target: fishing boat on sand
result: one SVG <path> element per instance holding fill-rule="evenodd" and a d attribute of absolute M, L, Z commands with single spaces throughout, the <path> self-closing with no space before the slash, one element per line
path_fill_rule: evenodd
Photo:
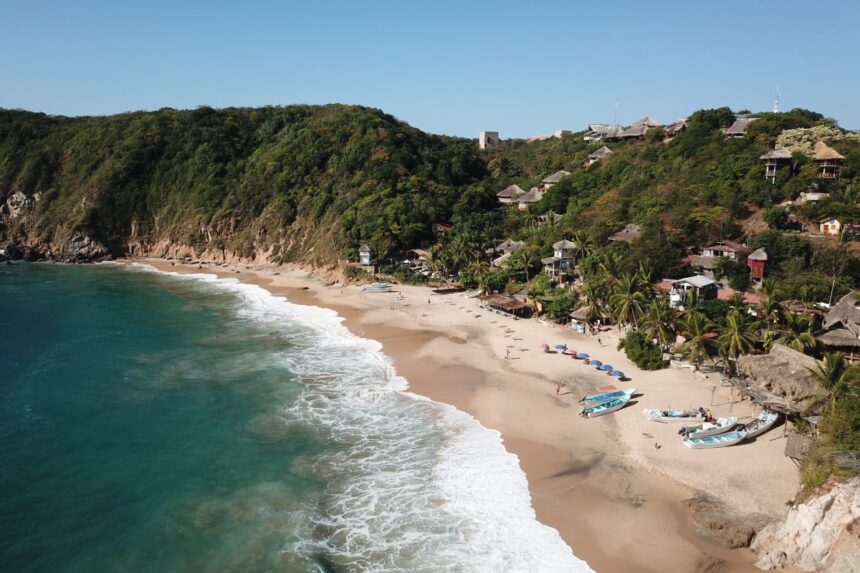
<path fill-rule="evenodd" d="M 376 282 L 369 285 L 366 285 L 361 289 L 366 292 L 392 292 L 390 283 L 384 283 Z"/>
<path fill-rule="evenodd" d="M 748 432 L 747 439 L 752 439 L 764 433 L 774 426 L 779 421 L 779 414 L 769 410 L 763 410 L 759 415 L 751 421 L 743 425 L 744 430 Z"/>
<path fill-rule="evenodd" d="M 630 388 L 614 391 L 610 391 L 591 395 L 587 395 L 580 399 L 579 404 L 594 404 L 626 396 L 632 396 L 636 390 L 635 388 Z"/>
<path fill-rule="evenodd" d="M 630 395 L 626 395 L 621 397 L 616 398 L 585 407 L 580 414 L 582 416 L 588 418 L 604 415 L 618 410 L 624 407 L 630 399 Z"/>
<path fill-rule="evenodd" d="M 705 449 L 725 447 L 731 446 L 739 443 L 747 439 L 748 435 L 746 429 L 742 429 L 716 435 L 694 438 L 684 438 L 683 441 L 686 446 L 693 449 Z"/>
<path fill-rule="evenodd" d="M 661 422 L 699 422 L 705 419 L 705 413 L 703 409 L 693 410 L 662 410 L 651 408 L 643 410 L 644 415 L 650 420 Z"/>
<path fill-rule="evenodd" d="M 717 419 L 712 422 L 705 422 L 696 426 L 684 426 L 677 432 L 681 435 L 688 438 L 697 438 L 721 434 L 729 431 L 733 429 L 737 426 L 738 421 L 737 417 L 732 416 L 730 417 L 722 417 Z"/>

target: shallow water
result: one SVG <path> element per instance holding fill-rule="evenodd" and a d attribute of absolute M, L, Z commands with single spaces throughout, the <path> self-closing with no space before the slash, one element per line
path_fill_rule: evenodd
<path fill-rule="evenodd" d="M 80 267 L 18 264 L 0 267 L 0 439 L 0 571 L 588 571 L 553 530 L 535 521 L 524 475 L 494 433 L 457 410 L 408 393 L 375 342 L 351 336 L 333 311 L 292 304 L 259 288 L 209 276 L 175 276 L 146 268 L 111 265 Z"/>

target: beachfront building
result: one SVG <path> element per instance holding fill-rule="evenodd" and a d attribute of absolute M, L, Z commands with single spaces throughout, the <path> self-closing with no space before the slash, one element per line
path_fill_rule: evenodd
<path fill-rule="evenodd" d="M 841 234 L 843 226 L 839 220 L 833 217 L 832 217 L 819 221 L 819 230 L 820 234 L 837 236 Z"/>
<path fill-rule="evenodd" d="M 765 268 L 768 258 L 768 256 L 764 248 L 759 248 L 747 256 L 747 265 L 750 270 L 750 276 L 752 280 L 760 284 L 763 280 L 764 276 Z"/>
<path fill-rule="evenodd" d="M 737 118 L 732 125 L 722 131 L 727 137 L 740 138 L 744 136 L 750 124 L 758 118 Z"/>
<path fill-rule="evenodd" d="M 777 145 L 775 148 L 760 156 L 760 159 L 764 161 L 765 169 L 765 178 L 770 178 L 774 184 L 778 168 L 791 160 L 792 156 L 788 150 Z"/>
<path fill-rule="evenodd" d="M 510 204 L 518 200 L 518 198 L 527 193 L 522 188 L 515 184 L 513 184 L 496 194 L 498 200 L 500 204 Z"/>
<path fill-rule="evenodd" d="M 537 203 L 542 199 L 545 192 L 538 187 L 533 187 L 525 194 L 518 199 L 518 209 L 521 211 L 526 211 L 530 205 Z"/>
<path fill-rule="evenodd" d="M 620 231 L 613 234 L 608 237 L 608 240 L 613 241 L 617 241 L 629 243 L 637 239 L 641 233 L 641 227 L 636 224 L 628 224 Z"/>
<path fill-rule="evenodd" d="M 858 291 L 851 291 L 840 299 L 827 313 L 824 317 L 822 324 L 823 331 L 815 337 L 826 346 L 829 351 L 840 351 L 846 354 L 853 363 L 860 348 L 860 307 L 858 307 Z"/>
<path fill-rule="evenodd" d="M 717 298 L 718 294 L 718 285 L 714 280 L 700 275 L 695 275 L 690 277 L 677 280 L 671 282 L 671 288 L 669 296 L 669 301 L 671 306 L 676 307 L 684 304 L 690 292 L 694 293 L 696 304 L 700 304 L 706 301 Z"/>
<path fill-rule="evenodd" d="M 544 271 L 550 276 L 553 282 L 563 282 L 569 271 L 574 265 L 578 247 L 575 242 L 567 240 L 562 240 L 553 244 L 554 253 L 552 257 L 545 258 L 541 261 L 544 267 Z"/>
<path fill-rule="evenodd" d="M 607 157 L 613 153 L 613 151 L 605 145 L 593 152 L 587 156 L 587 161 L 586 166 L 589 166 Z"/>
<path fill-rule="evenodd" d="M 818 177 L 822 179 L 838 179 L 841 162 L 845 158 L 834 149 L 828 146 L 822 141 L 818 141 L 815 145 L 813 151 L 813 160 L 816 162 L 818 170 Z"/>
<path fill-rule="evenodd" d="M 481 131 L 479 134 L 479 149 L 485 150 L 486 149 L 491 149 L 496 147 L 500 144 L 499 132 L 491 131 Z"/>

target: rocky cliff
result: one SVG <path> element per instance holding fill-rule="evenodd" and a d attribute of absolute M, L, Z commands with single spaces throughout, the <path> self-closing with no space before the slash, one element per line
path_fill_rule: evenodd
<path fill-rule="evenodd" d="M 834 573 L 860 572 L 860 477 L 849 482 L 837 485 L 828 491 L 792 508 L 785 519 L 766 526 L 755 536 L 750 547 L 759 555 L 756 566 L 766 570 L 795 566 L 805 571 L 827 571 Z"/>

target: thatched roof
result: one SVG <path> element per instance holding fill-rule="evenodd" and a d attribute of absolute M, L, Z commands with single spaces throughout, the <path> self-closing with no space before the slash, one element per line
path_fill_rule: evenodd
<path fill-rule="evenodd" d="M 566 240 L 562 240 L 553 244 L 552 247 L 555 249 L 577 249 L 578 247 L 577 243 L 572 241 Z"/>
<path fill-rule="evenodd" d="M 738 360 L 738 367 L 747 379 L 734 384 L 743 388 L 743 392 L 767 406 L 767 402 L 781 405 L 784 411 L 790 410 L 794 413 L 805 410 L 817 398 L 826 394 L 825 390 L 820 387 L 811 371 L 817 367 L 818 361 L 811 357 L 780 344 L 774 344 L 769 354 L 741 356 Z"/>
<path fill-rule="evenodd" d="M 860 347 L 860 339 L 846 328 L 837 328 L 818 335 L 816 338 L 828 347 L 841 348 L 856 348 Z"/>
<path fill-rule="evenodd" d="M 543 179 L 542 182 L 544 184 L 556 184 L 564 177 L 571 175 L 571 173 L 567 171 L 563 170 L 559 170 Z"/>
<path fill-rule="evenodd" d="M 608 239 L 612 241 L 617 241 L 630 242 L 638 238 L 641 232 L 641 226 L 634 224 L 627 224 L 624 229 L 611 235 Z"/>
<path fill-rule="evenodd" d="M 514 312 L 525 309 L 529 307 L 528 303 L 511 296 L 495 294 L 494 295 L 490 295 L 479 297 L 481 301 L 489 306 L 509 312 Z"/>
<path fill-rule="evenodd" d="M 530 191 L 518 198 L 518 202 L 527 204 L 539 202 L 543 196 L 542 192 L 536 187 L 533 187 Z"/>
<path fill-rule="evenodd" d="M 610 149 L 605 145 L 593 152 L 587 156 L 589 160 L 597 161 L 598 160 L 608 156 L 615 152 Z"/>
<path fill-rule="evenodd" d="M 764 248 L 759 248 L 754 251 L 748 256 L 748 260 L 757 261 L 768 261 L 768 256 Z"/>
<path fill-rule="evenodd" d="M 502 243 L 496 246 L 494 250 L 505 253 L 512 253 L 522 249 L 525 245 L 525 241 L 514 241 L 509 238 Z"/>
<path fill-rule="evenodd" d="M 845 158 L 835 150 L 827 145 L 823 141 L 819 141 L 814 145 L 813 152 L 813 159 L 817 161 L 830 160 L 841 160 Z"/>
<path fill-rule="evenodd" d="M 784 160 L 791 159 L 792 155 L 790 151 L 784 148 L 776 146 L 775 148 L 760 156 L 760 159 L 765 160 L 771 159 L 772 160 Z"/>
<path fill-rule="evenodd" d="M 679 120 L 665 127 L 665 131 L 669 133 L 678 133 L 686 128 L 686 120 Z"/>
<path fill-rule="evenodd" d="M 648 128 L 647 126 L 643 125 L 635 125 L 623 130 L 618 136 L 620 138 L 628 138 L 639 137 L 645 134 Z"/>
<path fill-rule="evenodd" d="M 514 184 L 497 193 L 497 197 L 502 198 L 513 198 L 517 196 L 525 194 L 526 192 L 516 184 Z"/>
<path fill-rule="evenodd" d="M 725 129 L 724 134 L 731 136 L 741 136 L 745 134 L 749 124 L 759 118 L 737 118 L 731 126 Z"/>
<path fill-rule="evenodd" d="M 858 291 L 851 291 L 840 299 L 826 314 L 822 323 L 823 328 L 829 330 L 841 326 L 847 329 L 856 337 L 860 337 L 860 307 L 858 307 Z"/>
<path fill-rule="evenodd" d="M 369 246 L 365 243 L 361 245 L 359 249 L 359 253 L 366 254 L 371 252 L 371 250 Z"/>
<path fill-rule="evenodd" d="M 662 127 L 663 125 L 662 123 L 650 116 L 646 116 L 638 120 L 631 125 L 637 127 L 641 126 L 648 127 Z"/>

